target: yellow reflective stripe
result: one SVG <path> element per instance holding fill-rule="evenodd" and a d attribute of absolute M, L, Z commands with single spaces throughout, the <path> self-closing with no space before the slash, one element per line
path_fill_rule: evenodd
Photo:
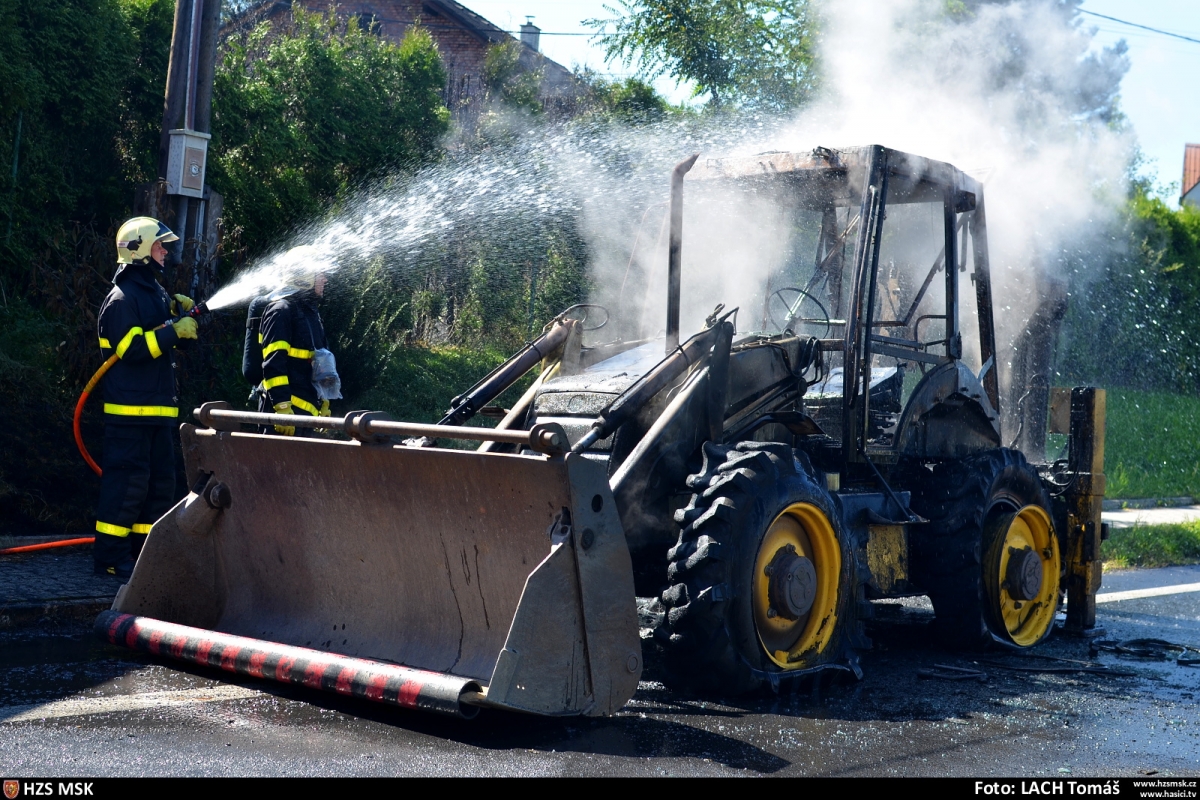
<path fill-rule="evenodd" d="M 266 360 L 271 353 L 282 350 L 286 350 L 288 355 L 292 357 L 310 360 L 315 357 L 315 351 L 311 350 L 305 350 L 294 348 L 288 342 L 280 340 L 267 345 L 262 351 L 264 360 Z"/>
<path fill-rule="evenodd" d="M 153 523 L 135 523 L 132 528 L 132 532 L 136 534 L 149 534 Z"/>
<path fill-rule="evenodd" d="M 162 406 L 139 406 L 104 403 L 104 413 L 109 414 L 125 416 L 174 417 L 178 416 L 178 408 Z"/>
<path fill-rule="evenodd" d="M 153 330 L 145 333 L 145 338 L 149 351 L 154 359 L 161 356 L 162 352 L 156 338 L 156 334 Z"/>
<path fill-rule="evenodd" d="M 319 416 L 319 409 L 314 405 L 308 402 L 303 399 L 293 395 L 291 398 L 291 402 L 294 408 L 299 408 L 307 412 L 313 416 Z"/>
<path fill-rule="evenodd" d="M 262 385 L 265 390 L 268 390 L 281 385 L 286 385 L 289 383 L 289 379 L 287 375 L 283 375 L 264 380 Z"/>
<path fill-rule="evenodd" d="M 258 340 L 258 343 L 261 345 L 263 341 L 263 335 L 260 331 L 257 336 Z"/>
<path fill-rule="evenodd" d="M 98 532 L 119 537 L 126 537 L 131 532 L 129 528 L 124 527 L 98 521 L 96 522 L 96 529 Z"/>
<path fill-rule="evenodd" d="M 281 350 L 290 350 L 290 343 L 281 340 L 270 344 L 263 348 L 263 358 L 265 361 L 271 353 Z"/>
<path fill-rule="evenodd" d="M 107 338 L 99 337 L 99 346 L 103 349 L 112 349 L 111 344 Z"/>
<path fill-rule="evenodd" d="M 132 327 L 129 331 L 118 344 L 116 349 L 116 353 L 119 358 L 122 358 L 129 347 L 130 347 L 135 336 L 143 335 L 143 329 L 139 327 Z"/>

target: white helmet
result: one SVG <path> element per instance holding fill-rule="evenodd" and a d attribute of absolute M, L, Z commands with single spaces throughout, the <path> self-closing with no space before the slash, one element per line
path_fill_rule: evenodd
<path fill-rule="evenodd" d="M 272 300 L 311 291 L 315 288 L 317 276 L 331 272 L 335 268 L 332 260 L 313 245 L 301 245 L 292 248 L 278 258 L 277 264 L 283 279 L 282 286 L 270 295 Z"/>
<path fill-rule="evenodd" d="M 159 220 L 149 217 L 136 217 L 128 220 L 120 228 L 116 237 L 116 244 L 119 264 L 145 263 L 150 257 L 153 244 L 157 242 L 168 243 L 178 241 L 178 236 Z"/>

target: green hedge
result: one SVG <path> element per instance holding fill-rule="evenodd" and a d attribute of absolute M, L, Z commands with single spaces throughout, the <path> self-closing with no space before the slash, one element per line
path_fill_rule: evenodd
<path fill-rule="evenodd" d="M 1076 268 L 1064 328 L 1060 369 L 1066 377 L 1105 385 L 1184 392 L 1200 391 L 1200 337 L 1196 336 L 1195 323 L 1200 317 L 1200 209 L 1189 207 L 1173 210 L 1160 198 L 1151 196 L 1139 187 L 1128 202 L 1117 229 L 1075 258 Z"/>

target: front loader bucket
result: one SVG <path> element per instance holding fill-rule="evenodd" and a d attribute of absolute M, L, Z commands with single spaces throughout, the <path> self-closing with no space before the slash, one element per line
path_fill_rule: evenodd
<path fill-rule="evenodd" d="M 453 709 L 443 695 L 459 693 L 463 702 L 553 715 L 614 713 L 633 695 L 642 669 L 631 564 L 621 524 L 603 469 L 577 455 L 518 455 L 239 433 L 184 425 L 182 437 L 188 479 L 196 489 L 154 525 L 131 578 L 112 605 L 124 627 L 111 614 L 104 619 L 109 638 L 148 649 L 157 634 L 177 643 L 154 651 L 192 659 L 201 647 L 205 663 L 226 667 L 220 655 L 194 629 L 230 635 L 229 669 L 237 672 L 238 651 L 266 653 L 304 647 L 308 659 L 333 671 L 307 684 L 329 689 L 339 669 L 401 666 L 417 674 L 437 673 L 447 680 L 431 710 Z M 184 626 L 157 632 L 158 622 Z"/>

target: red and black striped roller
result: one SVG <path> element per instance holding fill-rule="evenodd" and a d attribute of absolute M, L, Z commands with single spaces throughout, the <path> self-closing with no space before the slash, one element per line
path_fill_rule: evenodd
<path fill-rule="evenodd" d="M 252 677 L 294 684 L 407 708 L 418 709 L 469 718 L 478 713 L 478 707 L 464 703 L 464 694 L 478 694 L 481 690 L 477 682 L 467 678 L 217 632 L 114 611 L 105 611 L 95 621 L 95 633 L 108 642 L 145 652 Z"/>

